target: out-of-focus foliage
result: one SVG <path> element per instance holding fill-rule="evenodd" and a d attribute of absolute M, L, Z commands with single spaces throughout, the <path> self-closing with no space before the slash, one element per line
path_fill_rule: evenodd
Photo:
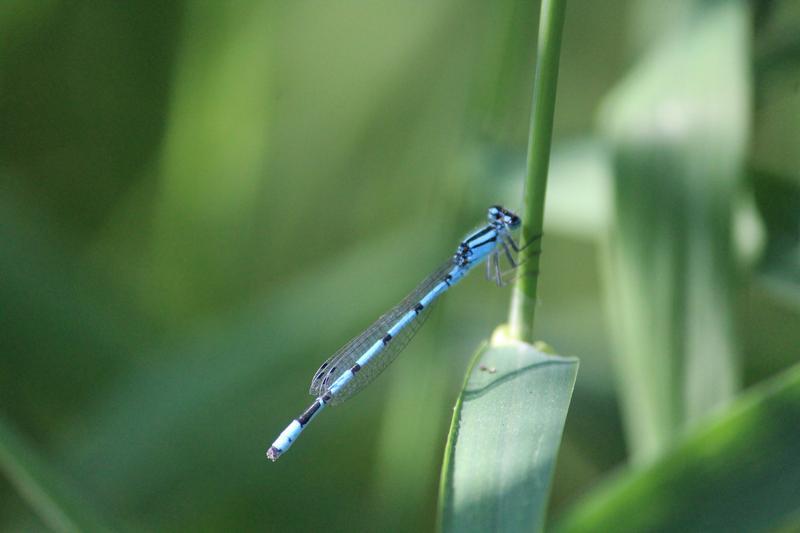
<path fill-rule="evenodd" d="M 31 446 L 4 420 L 0 420 L 0 470 L 17 491 L 23 496 L 47 525 L 56 531 L 100 531 L 109 530 L 109 526 L 102 523 L 102 519 L 94 514 L 91 503 L 79 501 L 80 490 L 66 483 L 55 474 L 49 470 L 44 461 L 36 455 Z"/>
<path fill-rule="evenodd" d="M 690 423 L 725 404 L 738 388 L 738 365 L 732 321 L 734 257 L 732 236 L 734 201 L 743 171 L 749 115 L 748 41 L 749 27 L 748 6 L 743 2 L 723 2 L 713 6 L 699 5 L 653 48 L 611 94 L 603 110 L 602 123 L 613 154 L 613 220 L 608 270 L 612 322 L 618 334 L 619 356 L 616 363 L 622 384 L 621 399 L 633 457 L 650 460 L 670 447 Z"/>
<path fill-rule="evenodd" d="M 630 470 L 612 479 L 578 507 L 577 512 L 564 518 L 557 530 L 567 532 L 592 531 L 743 531 L 776 530 L 784 526 L 790 531 L 796 528 L 796 512 L 800 495 L 800 468 L 795 445 L 800 435 L 800 426 L 789 422 L 800 418 L 800 365 L 796 365 L 778 377 L 756 387 L 734 403 L 724 415 L 716 417 L 675 449 L 647 468 Z"/>
<path fill-rule="evenodd" d="M 8 0 L 0 6 L 0 410 L 21 435 L 3 461 L 37 457 L 40 489 L 74 487 L 79 516 L 102 516 L 112 525 L 141 530 L 431 530 L 435 523 L 437 485 L 448 424 L 469 354 L 506 315 L 509 294 L 474 275 L 445 298 L 401 359 L 357 398 L 319 418 L 287 456 L 274 465 L 263 457 L 268 442 L 309 402 L 304 392 L 317 365 L 427 275 L 493 202 L 518 207 L 528 121 L 538 4 L 524 1 L 162 2 L 111 3 Z M 549 516 L 556 518 L 636 449 L 617 405 L 631 394 L 629 380 L 615 378 L 610 331 L 618 331 L 617 314 L 604 314 L 607 287 L 599 265 L 607 224 L 619 214 L 618 175 L 618 144 L 610 150 L 595 127 L 598 107 L 614 90 L 616 105 L 605 105 L 604 124 L 617 120 L 614 109 L 638 110 L 657 97 L 700 106 L 733 102 L 706 119 L 707 133 L 731 123 L 746 145 L 722 148 L 732 138 L 692 140 L 677 132 L 668 154 L 652 142 L 646 154 L 626 152 L 639 170 L 669 160 L 660 179 L 705 195 L 698 216 L 676 222 L 647 189 L 654 215 L 636 220 L 643 232 L 657 222 L 702 238 L 654 240 L 654 253 L 685 250 L 697 275 L 680 290 L 691 298 L 664 295 L 674 320 L 693 319 L 692 334 L 713 361 L 733 361 L 731 382 L 745 388 L 796 363 L 800 344 L 800 184 L 797 161 L 800 64 L 800 9 L 795 2 L 569 0 L 566 20 L 537 315 L 537 336 L 582 361 L 555 473 Z M 7 476 L 0 477 L 0 529 L 28 530 L 46 527 L 36 501 Z M 692 481 L 713 495 L 706 483 L 730 483 L 724 491 L 756 492 L 743 477 L 701 477 Z M 653 336 L 640 357 L 661 356 L 684 366 L 687 345 L 666 352 Z M 724 349 L 703 334 L 707 318 L 735 332 Z M 730 48 L 699 46 L 698 14 Z M 636 277 L 666 287 L 652 263 L 631 261 Z M 632 80 L 649 72 L 664 76 L 657 94 Z M 718 149 L 732 151 L 708 171 L 699 164 Z M 676 503 L 655 491 L 650 496 L 666 515 Z M 731 250 L 695 253 L 714 238 Z M 679 453 L 666 460 L 671 469 L 690 468 Z M 671 380 L 670 399 L 684 394 L 680 380 Z M 692 387 L 717 389 L 713 374 Z M 702 407 L 693 423 L 700 434 L 706 423 Z M 683 437 L 677 433 L 662 447 L 667 454 Z M 730 9 L 739 9 L 735 24 L 724 26 Z"/>

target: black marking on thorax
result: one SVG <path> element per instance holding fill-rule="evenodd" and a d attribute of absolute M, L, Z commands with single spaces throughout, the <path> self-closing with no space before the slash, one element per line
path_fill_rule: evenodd
<path fill-rule="evenodd" d="M 464 243 L 469 244 L 475 240 L 481 237 L 490 231 L 491 231 L 495 228 L 491 225 L 487 225 L 487 226 L 471 235 L 466 239 L 465 239 Z"/>
<path fill-rule="evenodd" d="M 489 243 L 492 243 L 497 241 L 498 235 L 496 232 L 491 238 L 488 238 L 480 242 L 477 242 L 473 243 L 471 249 L 475 249 L 485 245 Z"/>
<path fill-rule="evenodd" d="M 384 346 L 388 344 L 392 339 L 392 335 L 391 334 L 387 334 L 382 340 Z"/>

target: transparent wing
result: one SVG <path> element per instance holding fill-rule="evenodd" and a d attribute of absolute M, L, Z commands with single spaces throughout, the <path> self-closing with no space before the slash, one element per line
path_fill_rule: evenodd
<path fill-rule="evenodd" d="M 444 279 L 454 266 L 452 258 L 419 284 L 413 291 L 396 306 L 376 320 L 369 328 L 346 344 L 322 364 L 314 375 L 309 392 L 313 396 L 322 396 L 340 375 L 348 371 L 362 354 L 376 342 L 384 337 L 392 326 L 438 284 Z M 380 354 L 354 376 L 353 380 L 338 393 L 331 403 L 335 404 L 340 403 L 353 395 L 364 387 L 392 362 L 407 344 L 428 316 L 429 305 L 398 333 Z"/>
<path fill-rule="evenodd" d="M 430 313 L 431 305 L 424 309 L 396 335 L 380 354 L 373 359 L 360 371 L 333 397 L 331 404 L 336 405 L 343 402 L 362 390 L 386 368 L 391 364 L 396 357 L 400 354 L 424 323 Z"/>

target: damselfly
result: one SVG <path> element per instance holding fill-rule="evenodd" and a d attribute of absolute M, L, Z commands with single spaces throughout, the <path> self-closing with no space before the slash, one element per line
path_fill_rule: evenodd
<path fill-rule="evenodd" d="M 500 206 L 493 206 L 488 209 L 488 224 L 473 232 L 460 243 L 455 253 L 444 265 L 423 281 L 402 302 L 382 316 L 360 335 L 350 341 L 320 366 L 311 381 L 310 394 L 317 399 L 279 435 L 267 452 L 267 457 L 274 461 L 290 447 L 310 421 L 326 406 L 341 403 L 361 390 L 392 362 L 407 344 L 425 320 L 434 301 L 482 261 L 487 260 L 487 277 L 502 285 L 504 281 L 500 266 L 501 252 L 507 258 L 512 268 L 518 266 L 513 256 L 521 250 L 510 233 L 520 226 L 520 218 L 512 212 Z"/>

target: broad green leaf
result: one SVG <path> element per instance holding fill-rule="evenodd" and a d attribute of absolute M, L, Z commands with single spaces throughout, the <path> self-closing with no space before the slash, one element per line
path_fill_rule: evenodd
<path fill-rule="evenodd" d="M 578 359 L 548 355 L 530 345 L 514 341 L 503 341 L 480 348 L 471 363 L 462 392 L 456 404 L 443 465 L 440 492 L 440 524 L 443 531 L 530 531 L 542 528 L 556 458 L 578 368 Z"/>
<path fill-rule="evenodd" d="M 607 265 L 607 281 L 618 348 L 617 369 L 620 376 L 621 401 L 633 459 L 650 460 L 669 448 L 691 423 L 728 402 L 738 388 L 739 374 L 731 314 L 734 282 L 733 209 L 745 158 L 749 113 L 749 14 L 746 3 L 737 1 L 695 8 L 686 24 L 673 29 L 612 93 L 603 109 L 601 127 L 612 151 L 614 216 Z"/>
<path fill-rule="evenodd" d="M 81 531 L 88 532 L 109 530 L 91 506 L 79 496 L 77 490 L 55 473 L 4 418 L 0 416 L 0 471 L 47 525 L 55 531 L 64 532 Z"/>
<path fill-rule="evenodd" d="M 738 400 L 726 411 L 695 432 L 672 452 L 645 469 L 631 468 L 592 492 L 559 522 L 558 532 L 601 531 L 630 532 L 641 531 L 764 531 L 791 524 L 800 525 L 800 463 L 797 444 L 800 440 L 800 365 L 796 365 L 776 378 L 757 386 Z"/>

